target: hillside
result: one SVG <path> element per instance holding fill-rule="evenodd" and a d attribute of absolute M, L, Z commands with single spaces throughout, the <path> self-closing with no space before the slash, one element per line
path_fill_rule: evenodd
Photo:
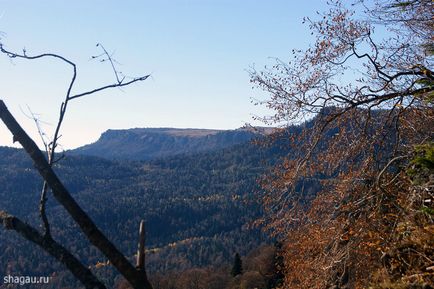
<path fill-rule="evenodd" d="M 148 267 L 151 272 L 173 270 L 180 270 L 197 267 L 219 266 L 230 263 L 234 252 L 245 254 L 267 240 L 258 230 L 249 228 L 250 223 L 260 215 L 260 209 L 254 197 L 258 190 L 257 179 L 270 166 L 288 152 L 276 146 L 264 147 L 245 142 L 228 148 L 193 154 L 181 154 L 144 162 L 112 161 L 90 156 L 69 155 L 57 165 L 55 169 L 78 202 L 92 217 L 98 225 L 126 255 L 132 258 L 136 250 L 138 225 L 141 219 L 146 220 L 147 228 Z M 2 147 L 0 151 L 0 196 L 2 208 L 32 224 L 38 224 L 37 207 L 41 182 L 30 161 L 22 150 Z M 53 272 L 58 278 L 51 284 L 52 288 L 75 281 L 62 267 L 54 262 L 32 244 L 23 240 L 11 231 L 0 235 L 0 274 L 20 274 L 39 275 Z M 95 265 L 105 259 L 93 249 L 89 248 L 86 241 L 62 209 L 50 198 L 48 205 L 49 218 L 53 224 L 54 235 L 90 266 L 113 282 L 116 273 L 111 267 L 95 269 Z"/>
<path fill-rule="evenodd" d="M 303 134 L 306 129 L 314 126 L 315 119 L 300 126 L 294 126 L 254 142 L 248 141 L 221 149 L 211 149 L 196 153 L 179 153 L 146 161 L 110 160 L 98 157 L 67 153 L 65 158 L 54 167 L 56 171 L 79 203 L 108 237 L 119 247 L 124 254 L 132 259 L 136 250 L 138 225 L 141 219 L 146 220 L 147 234 L 147 267 L 151 276 L 163 276 L 169 272 L 180 272 L 194 268 L 220 268 L 229 264 L 235 251 L 244 256 L 264 243 L 270 244 L 272 240 L 250 225 L 263 215 L 261 200 L 263 191 L 258 182 L 259 178 L 281 162 L 283 158 L 290 159 L 297 155 L 292 150 L 291 137 Z M 24 218 L 27 222 L 38 225 L 39 219 L 37 212 L 41 182 L 28 158 L 21 149 L 0 148 L 0 197 L 3 209 Z M 0 268 L 2 275 L 26 272 L 31 275 L 53 272 L 57 277 L 51 288 L 55 288 L 75 281 L 68 272 L 35 247 L 11 232 L 0 235 L 0 264 L 6 264 Z M 91 247 L 61 207 L 50 198 L 47 208 L 56 239 L 68 247 L 99 275 L 111 284 L 117 281 L 117 272 L 110 266 L 96 265 L 105 263 L 105 258 Z M 323 174 L 306 178 L 296 186 L 302 206 L 307 208 L 322 186 L 320 182 L 329 176 Z M 327 148 L 328 142 L 336 134 L 336 130 L 332 128 L 324 132 L 324 138 L 318 145 L 319 152 Z M 193 132 L 175 130 L 164 134 L 184 137 Z M 210 131 L 193 131 L 198 138 L 209 136 Z M 383 114 L 379 111 L 371 115 L 380 123 Z M 221 132 L 214 132 L 210 135 L 217 135 Z M 98 149 L 98 141 L 93 148 Z M 155 147 L 167 149 L 163 145 Z M 297 146 L 303 146 L 302 140 Z"/>

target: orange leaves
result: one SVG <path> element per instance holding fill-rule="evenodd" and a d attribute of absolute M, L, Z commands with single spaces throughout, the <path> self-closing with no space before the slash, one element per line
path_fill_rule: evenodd
<path fill-rule="evenodd" d="M 383 267 L 383 256 L 393 249 L 397 241 L 424 236 L 422 229 L 414 224 L 415 220 L 404 226 L 409 208 L 414 212 L 421 208 L 414 208 L 416 197 L 404 169 L 412 146 L 433 139 L 434 115 L 432 103 L 417 96 L 432 94 L 433 87 L 422 87 L 418 82 L 421 77 L 432 78 L 432 59 L 428 58 L 422 45 L 426 40 L 417 28 L 432 33 L 432 1 L 416 0 L 412 11 L 398 12 L 382 5 L 375 6 L 376 13 L 368 9 L 368 16 L 388 15 L 399 21 L 386 23 L 387 18 L 358 18 L 354 11 L 346 9 L 341 0 L 330 0 L 330 11 L 320 14 L 318 20 L 305 19 L 316 38 L 313 44 L 304 51 L 293 50 L 294 60 L 289 64 L 278 60 L 274 69 L 252 74 L 252 81 L 271 95 L 267 106 L 275 110 L 274 123 L 297 123 L 315 116 L 314 120 L 305 122 L 301 132 L 287 139 L 290 155 L 272 174 L 268 182 L 263 182 L 266 195 L 264 200 L 265 210 L 270 220 L 269 226 L 287 241 L 285 254 L 288 288 L 322 288 L 333 285 L 361 288 L 368 286 L 367 282 L 374 271 L 390 274 Z M 373 28 L 379 23 L 391 26 L 396 24 L 399 29 L 389 31 L 391 38 L 378 42 Z M 425 22 L 421 26 L 410 18 L 408 23 L 399 17 L 405 15 L 419 18 L 419 11 Z M 419 223 L 428 222 L 430 214 L 419 213 L 416 218 Z"/>

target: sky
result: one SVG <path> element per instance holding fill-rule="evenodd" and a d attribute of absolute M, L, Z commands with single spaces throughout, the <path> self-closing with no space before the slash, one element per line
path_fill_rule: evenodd
<path fill-rule="evenodd" d="M 259 70 L 265 65 L 272 63 L 274 58 L 289 59 L 292 48 L 305 48 L 312 39 L 307 26 L 301 23 L 304 16 L 314 16 L 317 10 L 322 11 L 326 9 L 324 0 L 299 1 L 277 0 L 172 0 L 148 1 L 78 0 L 74 1 L 52 0 L 27 1 L 19 0 L 0 0 L 0 22 L 1 40 L 5 48 L 19 52 L 25 48 L 27 55 L 51 52 L 61 55 L 76 63 L 79 71 L 74 92 L 79 93 L 114 82 L 115 78 L 109 64 L 92 60 L 92 56 L 102 53 L 96 45 L 101 42 L 117 61 L 118 70 L 131 77 L 152 74 L 147 80 L 124 88 L 102 92 L 71 101 L 61 132 L 61 142 L 63 149 L 74 148 L 97 140 L 101 133 L 108 129 L 121 129 L 137 127 L 158 127 L 234 129 L 249 123 L 253 125 L 264 125 L 251 118 L 272 114 L 266 108 L 253 105 L 251 99 L 266 99 L 267 93 L 252 88 L 248 71 L 252 66 Z M 42 129 L 48 136 L 52 135 L 57 120 L 60 105 L 64 98 L 72 74 L 69 66 L 53 59 L 27 60 L 10 59 L 0 54 L 0 97 L 25 130 L 40 144 L 36 127 L 29 116 L 29 110 L 39 117 Z M 0 122 L 0 146 L 12 146 L 12 135 Z"/>

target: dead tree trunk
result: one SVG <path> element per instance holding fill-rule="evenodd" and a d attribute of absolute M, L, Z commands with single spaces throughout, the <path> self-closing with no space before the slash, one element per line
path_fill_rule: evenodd
<path fill-rule="evenodd" d="M 136 265 L 137 270 L 145 272 L 145 223 L 143 219 L 140 224 L 139 233 L 139 240 Z"/>

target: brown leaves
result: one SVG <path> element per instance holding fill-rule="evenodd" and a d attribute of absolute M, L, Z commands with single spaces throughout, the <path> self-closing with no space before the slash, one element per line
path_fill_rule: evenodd
<path fill-rule="evenodd" d="M 332 286 L 351 288 L 366 288 L 371 277 L 376 274 L 391 280 L 396 277 L 392 271 L 384 269 L 384 256 L 396 249 L 397 243 L 413 235 L 413 243 L 430 244 L 420 228 L 431 227 L 433 220 L 415 212 L 417 195 L 405 172 L 413 146 L 433 140 L 434 113 L 430 99 L 433 93 L 432 60 L 421 44 L 431 41 L 425 35 L 428 30 L 432 35 L 432 1 L 416 0 L 401 13 L 393 7 L 385 11 L 390 18 L 377 18 L 384 14 L 384 5 L 392 1 L 378 1 L 374 9 L 367 11 L 370 18 L 360 17 L 343 5 L 343 1 L 331 0 L 329 11 L 319 15 L 319 20 L 304 19 L 317 39 L 306 51 L 293 50 L 293 61 L 288 63 L 278 60 L 272 69 L 251 73 L 253 83 L 271 95 L 265 104 L 276 112 L 269 121 L 279 124 L 302 123 L 303 130 L 289 139 L 291 155 L 262 182 L 264 190 L 264 205 L 269 227 L 276 236 L 282 236 L 286 242 L 284 250 L 287 288 L 326 288 Z M 382 25 L 389 29 L 387 37 L 375 35 L 375 28 Z M 404 221 L 410 224 L 411 231 L 399 231 Z M 402 261 L 394 259 L 390 266 L 397 269 Z M 405 274 L 420 274 L 421 270 L 407 270 Z M 426 253 L 418 247 L 417 251 L 426 257 Z M 416 24 L 416 19 L 422 19 L 424 23 Z M 315 116 L 310 123 L 305 120 Z"/>

